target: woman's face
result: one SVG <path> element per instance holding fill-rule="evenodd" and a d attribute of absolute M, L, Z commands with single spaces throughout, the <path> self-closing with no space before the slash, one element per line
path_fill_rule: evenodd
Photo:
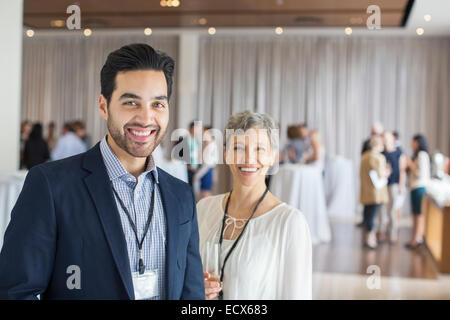
<path fill-rule="evenodd" d="M 251 129 L 242 134 L 231 136 L 225 149 L 225 161 L 229 166 L 234 178 L 234 183 L 239 183 L 246 186 L 252 186 L 263 181 L 270 166 L 274 164 L 276 153 L 272 150 L 268 133 L 265 129 Z"/>
<path fill-rule="evenodd" d="M 413 139 L 412 142 L 412 149 L 413 151 L 417 151 L 419 149 L 419 145 L 417 141 Z"/>

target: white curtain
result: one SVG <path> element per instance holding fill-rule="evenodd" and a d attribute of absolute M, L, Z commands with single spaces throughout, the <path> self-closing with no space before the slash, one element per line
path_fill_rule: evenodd
<path fill-rule="evenodd" d="M 58 132 L 66 121 L 77 120 L 82 120 L 86 123 L 87 131 L 91 136 L 93 144 L 103 137 L 106 132 L 106 123 L 100 116 L 98 112 L 98 99 L 100 92 L 100 71 L 106 59 L 108 53 L 124 45 L 137 42 L 146 43 L 158 50 L 163 51 L 176 60 L 178 55 L 178 36 L 151 37 L 141 36 L 121 36 L 95 35 L 88 37 L 63 34 L 47 35 L 30 38 L 25 37 L 23 44 L 23 69 L 22 120 L 39 121 L 45 125 L 52 121 L 56 122 Z M 169 130 L 173 129 L 176 122 L 176 76 L 174 76 L 174 85 L 170 102 L 171 114 L 169 126 Z"/>
<path fill-rule="evenodd" d="M 373 121 L 381 121 L 387 130 L 399 130 L 406 152 L 410 153 L 410 141 L 414 133 L 423 133 L 427 137 L 432 151 L 440 150 L 450 156 L 450 38 L 368 38 L 360 37 L 344 38 L 316 36 L 288 36 L 284 37 L 258 36 L 215 36 L 201 38 L 200 49 L 198 118 L 216 128 L 223 128 L 229 116 L 233 113 L 247 109 L 270 114 L 279 122 L 283 143 L 287 126 L 296 123 L 307 122 L 308 126 L 319 130 L 328 154 L 342 155 L 353 160 L 357 170 L 363 140 L 368 137 Z"/>

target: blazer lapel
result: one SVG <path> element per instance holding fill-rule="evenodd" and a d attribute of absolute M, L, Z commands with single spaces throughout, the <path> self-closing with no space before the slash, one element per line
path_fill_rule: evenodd
<path fill-rule="evenodd" d="M 159 186 L 167 224 L 167 240 L 168 246 L 166 263 L 167 273 L 167 299 L 170 300 L 178 299 L 174 295 L 174 287 L 177 269 L 178 230 L 179 221 L 178 216 L 178 210 L 179 200 L 176 196 L 167 180 L 166 175 L 163 171 L 158 168 L 159 178 Z"/>
<path fill-rule="evenodd" d="M 126 243 L 119 215 L 111 189 L 110 181 L 100 151 L 99 144 L 87 152 L 83 164 L 85 169 L 91 172 L 84 180 L 94 202 L 99 216 L 115 262 L 130 299 L 134 299 L 134 293 L 128 254 Z"/>

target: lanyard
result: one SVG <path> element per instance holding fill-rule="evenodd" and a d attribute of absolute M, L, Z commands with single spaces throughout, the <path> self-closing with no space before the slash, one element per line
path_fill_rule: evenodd
<path fill-rule="evenodd" d="M 134 223 L 128 210 L 117 192 L 113 186 L 112 188 L 114 193 L 119 201 L 122 208 L 125 212 L 128 218 L 130 224 L 135 235 L 137 246 L 138 246 L 139 262 L 138 269 L 139 267 L 139 274 L 144 274 L 145 270 L 145 266 L 143 262 L 142 255 L 142 248 L 144 240 L 148 232 L 151 221 L 152 221 L 153 215 L 156 189 L 156 185 L 154 185 L 154 190 L 153 190 L 150 204 L 150 208 L 146 224 L 145 223 L 144 233 L 141 240 L 139 240 L 138 235 L 136 224 Z"/>
<path fill-rule="evenodd" d="M 239 241 L 244 233 L 249 222 L 252 218 L 261 202 L 263 201 L 266 195 L 269 190 L 267 187 L 263 194 L 259 199 L 252 213 L 249 218 L 245 224 L 243 229 L 242 231 L 234 242 L 232 246 L 225 257 L 224 260 L 221 270 L 220 280 L 221 282 L 223 281 L 224 271 L 225 266 L 228 259 L 233 251 L 236 247 Z M 220 236 L 219 244 L 220 248 L 220 252 L 221 251 L 223 239 L 225 222 L 226 221 L 226 217 L 228 213 L 228 208 L 232 192 L 232 189 L 226 203 L 225 209 Z M 220 291 L 219 295 L 219 299 L 222 300 L 223 298 L 223 291 Z M 220 255 L 219 258 L 220 260 Z"/>

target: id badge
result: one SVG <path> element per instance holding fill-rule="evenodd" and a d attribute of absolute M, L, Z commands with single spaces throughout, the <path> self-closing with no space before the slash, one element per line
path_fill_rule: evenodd
<path fill-rule="evenodd" d="M 149 299 L 154 297 L 159 296 L 158 281 L 158 270 L 146 270 L 143 275 L 138 272 L 132 272 L 132 279 L 134 288 L 135 300 L 142 300 Z"/>

